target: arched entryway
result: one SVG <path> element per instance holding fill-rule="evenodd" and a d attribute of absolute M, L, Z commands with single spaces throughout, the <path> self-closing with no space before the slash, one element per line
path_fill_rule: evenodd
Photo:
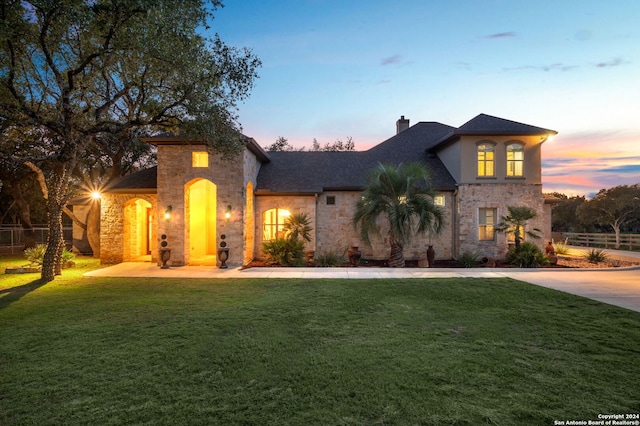
<path fill-rule="evenodd" d="M 154 235 L 152 227 L 152 204 L 143 199 L 135 198 L 124 203 L 123 232 L 124 234 L 123 261 L 150 261 Z"/>
<path fill-rule="evenodd" d="M 216 265 L 216 205 L 217 189 L 215 184 L 206 179 L 197 179 L 188 183 L 185 187 L 187 196 L 186 204 L 187 208 L 187 225 L 186 229 L 187 235 L 186 242 L 189 255 L 188 262 L 189 265 Z"/>

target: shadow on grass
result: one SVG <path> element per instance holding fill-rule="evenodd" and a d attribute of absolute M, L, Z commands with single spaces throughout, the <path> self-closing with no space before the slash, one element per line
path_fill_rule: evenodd
<path fill-rule="evenodd" d="M 3 289 L 0 290 L 0 310 L 6 308 L 12 303 L 18 301 L 19 299 L 33 291 L 34 291 L 46 284 L 48 282 L 38 279 L 24 285 Z"/>

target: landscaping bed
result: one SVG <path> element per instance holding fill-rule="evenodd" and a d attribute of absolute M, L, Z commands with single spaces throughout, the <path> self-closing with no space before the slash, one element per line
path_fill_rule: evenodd
<path fill-rule="evenodd" d="M 558 269 L 573 268 L 589 269 L 598 268 L 615 268 L 636 266 L 640 265 L 640 263 L 618 260 L 607 260 L 600 262 L 592 262 L 579 256 L 559 255 L 557 265 L 545 265 L 541 268 L 554 268 Z M 436 260 L 433 268 L 463 268 L 464 266 L 456 260 L 451 259 L 449 260 Z M 358 267 L 388 267 L 387 260 L 361 259 L 360 263 Z M 254 260 L 246 267 L 279 267 L 279 265 L 275 265 L 259 260 Z M 506 263 L 501 260 L 496 260 L 494 268 L 515 268 L 516 266 Z M 418 260 L 406 260 L 405 268 L 418 268 Z M 349 263 L 345 262 L 333 267 L 353 267 Z M 479 261 L 476 267 L 484 267 Z M 304 267 L 314 266 L 305 264 Z"/>

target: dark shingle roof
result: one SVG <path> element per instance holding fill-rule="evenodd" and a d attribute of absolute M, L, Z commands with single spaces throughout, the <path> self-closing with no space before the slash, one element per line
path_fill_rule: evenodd
<path fill-rule="evenodd" d="M 146 169 L 121 177 L 114 181 L 112 183 L 105 191 L 111 193 L 157 193 L 157 166 Z"/>
<path fill-rule="evenodd" d="M 435 147 L 440 146 L 465 135 L 475 135 L 498 136 L 502 135 L 509 136 L 552 135 L 556 135 L 557 131 L 538 127 L 501 118 L 485 114 L 480 114 L 458 128 L 446 135 L 433 146 Z"/>
<path fill-rule="evenodd" d="M 391 164 L 414 162 L 422 162 L 428 165 L 432 172 L 433 184 L 437 190 L 454 190 L 456 186 L 455 180 L 435 153 L 438 148 L 464 135 L 546 135 L 557 133 L 554 131 L 483 114 L 480 114 L 457 129 L 437 122 L 420 122 L 366 151 L 344 152 L 264 152 L 253 139 L 247 137 L 247 146 L 263 162 L 258 175 L 256 186 L 256 194 L 311 194 L 331 190 L 361 190 L 365 187 L 371 171 L 378 163 Z M 107 191 L 119 193 L 155 193 L 157 189 L 157 168 L 155 167 L 120 178 Z M 179 142 L 179 138 L 165 136 L 145 141 L 158 144 Z"/>
<path fill-rule="evenodd" d="M 439 123 L 421 122 L 385 141 L 367 151 L 351 152 L 269 152 L 271 162 L 263 165 L 259 173 L 256 188 L 258 194 L 279 193 L 317 193 L 329 190 L 361 190 L 365 187 L 371 171 L 379 163 L 392 163 L 423 162 L 430 166 L 433 173 L 433 183 L 436 188 L 442 190 L 451 190 L 455 188 L 455 181 L 439 159 L 435 156 L 427 153 L 427 149 L 454 128 Z"/>

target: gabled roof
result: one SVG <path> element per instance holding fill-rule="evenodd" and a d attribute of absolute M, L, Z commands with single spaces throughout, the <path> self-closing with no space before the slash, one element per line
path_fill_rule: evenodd
<path fill-rule="evenodd" d="M 119 178 L 112 182 L 104 191 L 110 193 L 157 193 L 157 166 L 156 166 L 133 173 Z"/>
<path fill-rule="evenodd" d="M 175 135 L 168 133 L 162 133 L 153 137 L 147 138 L 141 138 L 142 141 L 156 146 L 161 145 L 205 145 L 205 141 L 196 141 L 188 139 L 180 135 Z M 248 150 L 254 154 L 262 163 L 270 161 L 269 154 L 252 138 L 245 135 L 241 135 L 241 138 Z"/>
<path fill-rule="evenodd" d="M 456 182 L 435 153 L 438 148 L 465 135 L 508 136 L 543 135 L 552 135 L 558 132 L 484 114 L 480 114 L 457 129 L 447 125 L 435 122 L 420 122 L 366 151 L 330 152 L 289 151 L 281 152 L 266 152 L 251 138 L 246 137 L 247 148 L 257 156 L 263 164 L 259 171 L 255 188 L 256 193 L 261 195 L 278 194 L 317 194 L 325 191 L 340 190 L 361 191 L 366 185 L 372 169 L 379 164 L 395 164 L 413 162 L 421 162 L 427 165 L 432 172 L 432 183 L 435 189 L 443 191 L 456 189 Z M 155 193 L 157 189 L 157 167 L 126 176 L 115 181 L 108 191 L 119 193 Z M 161 135 L 158 137 L 144 140 L 155 145 L 195 143 L 176 136 Z"/>
<path fill-rule="evenodd" d="M 427 153 L 425 149 L 454 128 L 439 123 L 421 122 L 366 151 L 344 152 L 270 152 L 271 162 L 262 166 L 258 175 L 256 190 L 256 194 L 310 194 L 333 190 L 349 190 L 362 191 L 366 185 L 372 169 L 380 163 L 391 164 L 414 162 L 422 162 L 428 165 L 433 173 L 433 185 L 437 190 L 455 190 L 455 181 L 442 163 L 439 158 Z"/>
<path fill-rule="evenodd" d="M 522 136 L 545 135 L 554 135 L 558 133 L 553 130 L 538 127 L 501 118 L 485 114 L 480 114 L 458 128 L 449 133 L 435 144 L 433 148 L 441 146 L 462 136 L 471 135 L 484 136 Z"/>

